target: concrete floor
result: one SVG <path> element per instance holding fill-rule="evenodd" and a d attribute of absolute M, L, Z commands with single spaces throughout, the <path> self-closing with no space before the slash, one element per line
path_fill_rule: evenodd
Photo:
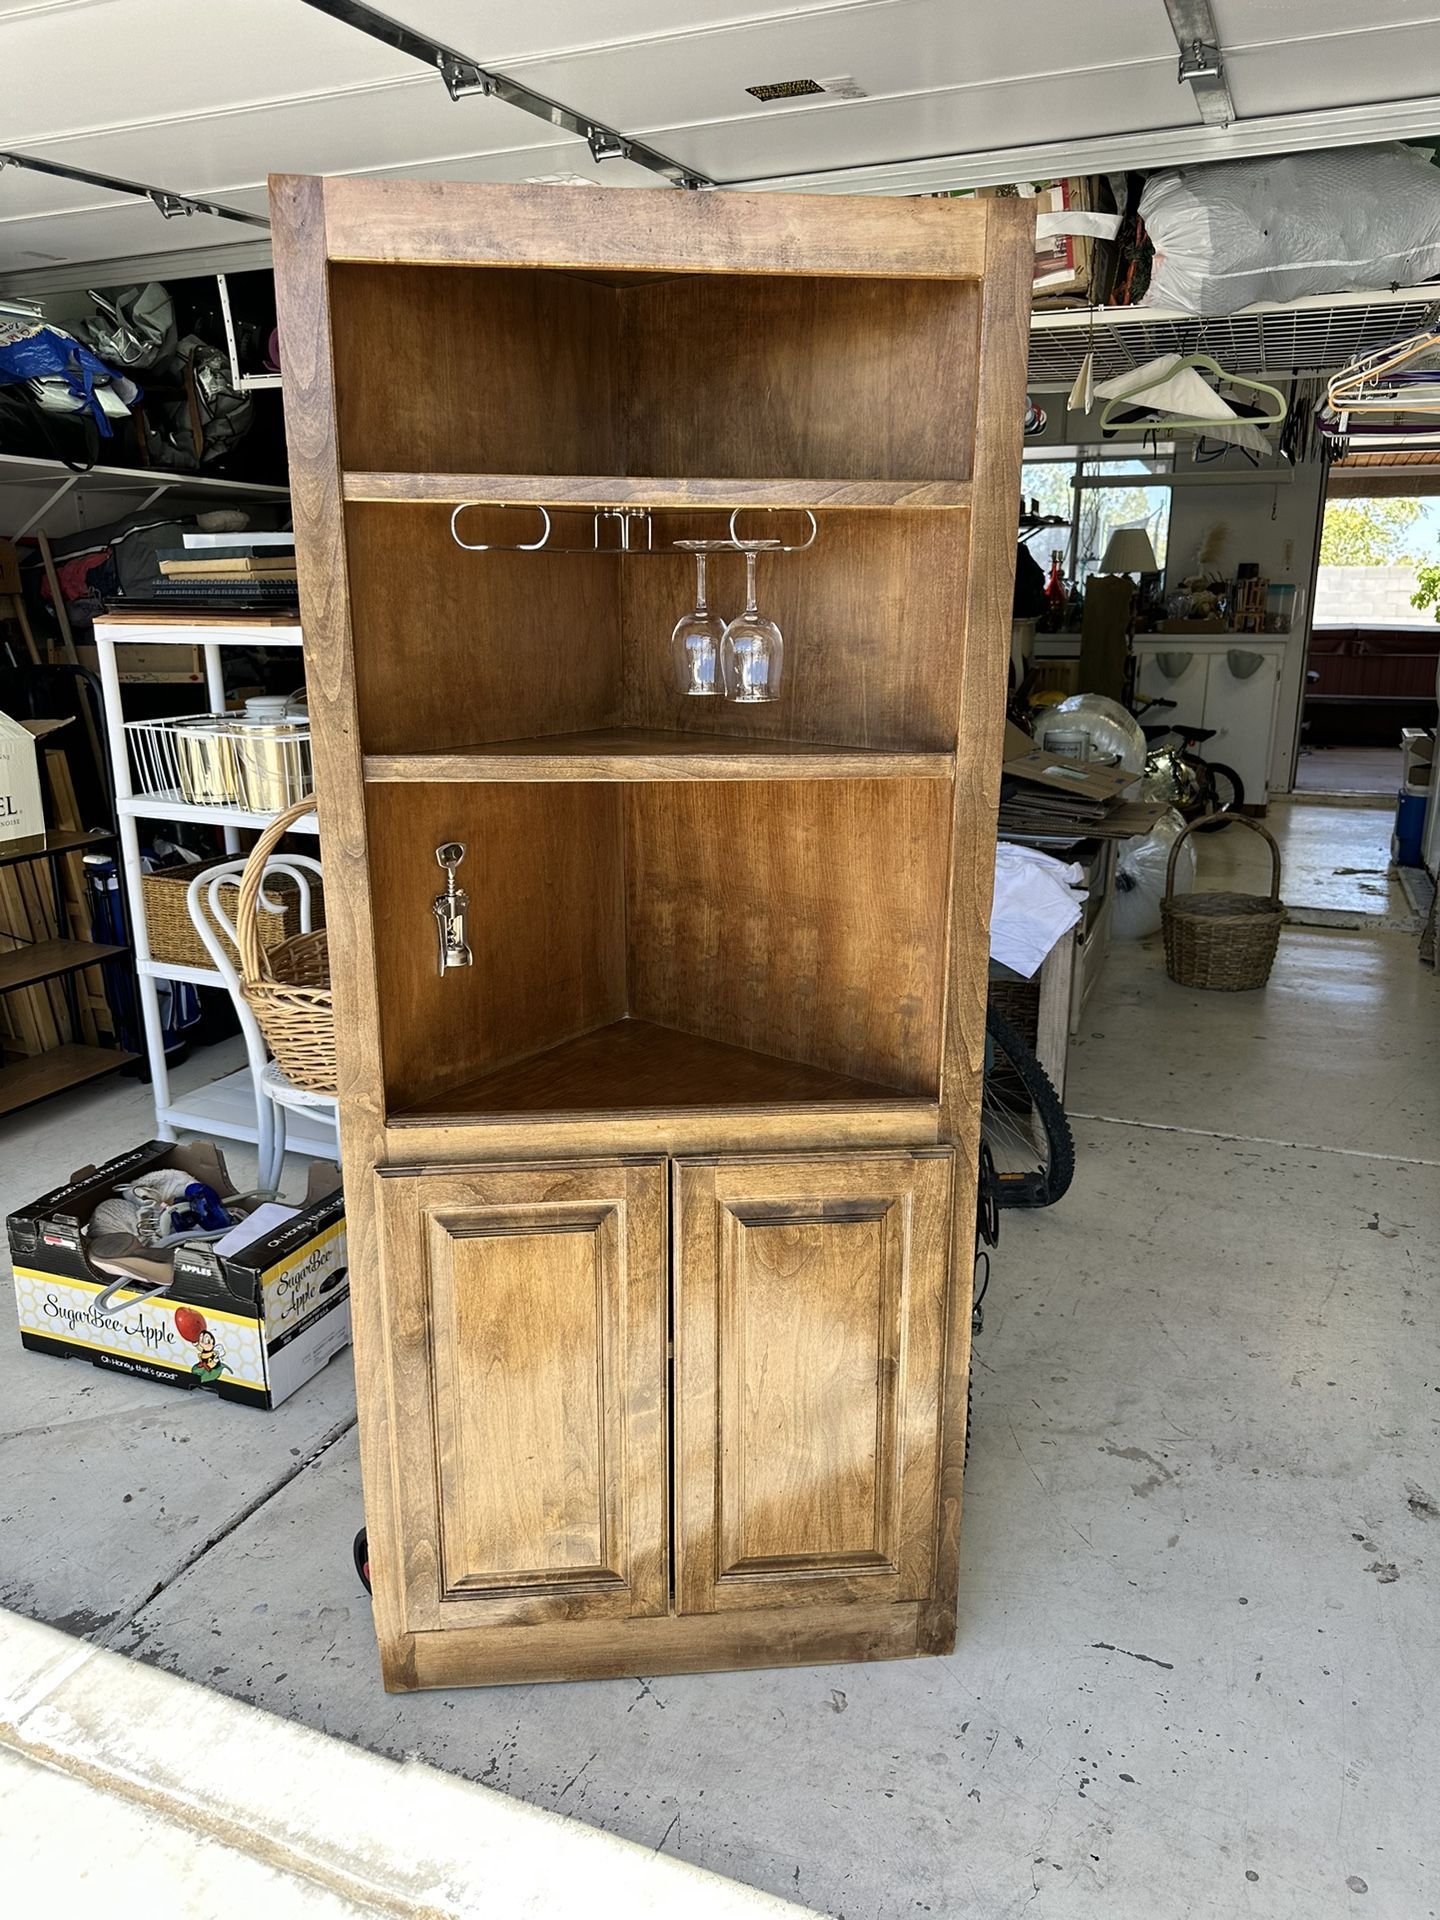
<path fill-rule="evenodd" d="M 1293 917 L 1305 924 L 1355 929 L 1415 932 L 1420 921 L 1390 862 L 1396 804 L 1357 798 L 1337 803 L 1336 797 L 1298 794 L 1273 797 L 1262 823 L 1278 843 L 1282 861 L 1281 894 Z M 1200 861 L 1199 882 L 1202 887 L 1269 892 L 1271 864 L 1269 851 L 1261 837 L 1238 826 L 1195 836 Z"/>
<path fill-rule="evenodd" d="M 1403 756 L 1400 748 L 1346 747 L 1304 747 L 1300 750 L 1295 769 L 1295 787 L 1302 791 L 1336 794 L 1383 794 L 1393 801 L 1402 779 Z"/>
<path fill-rule="evenodd" d="M 1166 981 L 1156 943 L 1114 950 L 1072 1061 L 1079 1167 L 1073 1192 L 1051 1213 L 1007 1216 L 976 1364 L 976 1410 L 964 1536 L 960 1648 L 945 1661 L 387 1697 L 378 1690 L 367 1606 L 347 1563 L 361 1500 L 341 1362 L 275 1416 L 158 1392 L 24 1354 L 0 1332 L 8 1513 L 0 1532 L 0 1593 L 21 1610 L 74 1623 L 136 1657 L 389 1755 L 411 1755 L 847 1920 L 931 1913 L 977 1920 L 1194 1920 L 1197 1915 L 1423 1920 L 1440 1909 L 1440 1714 L 1433 1638 L 1440 1611 L 1440 1373 L 1427 1310 L 1440 1277 L 1440 985 L 1400 934 L 1287 931 L 1270 988 L 1241 997 L 1187 993 Z M 144 1131 L 131 1116 L 81 1107 L 0 1131 L 0 1200 Z M 15 1145 L 48 1167 L 15 1188 Z"/>

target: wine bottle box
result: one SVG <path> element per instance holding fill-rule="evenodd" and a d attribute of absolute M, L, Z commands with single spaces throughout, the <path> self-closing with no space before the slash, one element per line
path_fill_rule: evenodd
<path fill-rule="evenodd" d="M 345 1212 L 338 1168 L 315 1162 L 304 1203 L 292 1217 L 226 1256 L 204 1241 L 190 1241 L 99 1266 L 92 1263 L 84 1231 L 98 1203 L 138 1176 L 160 1168 L 176 1168 L 214 1188 L 224 1201 L 236 1197 L 222 1154 L 210 1143 L 173 1144 L 153 1139 L 96 1168 L 87 1168 L 6 1219 L 22 1346 L 55 1357 L 87 1359 L 96 1366 L 269 1410 L 281 1404 L 350 1343 L 350 1313 Z"/>

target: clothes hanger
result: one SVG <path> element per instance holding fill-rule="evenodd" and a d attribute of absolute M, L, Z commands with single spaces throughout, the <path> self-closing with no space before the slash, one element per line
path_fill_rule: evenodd
<path fill-rule="evenodd" d="M 1286 396 L 1275 386 L 1227 371 L 1212 355 L 1198 352 L 1169 359 L 1163 368 L 1142 369 L 1141 377 L 1133 384 L 1108 398 L 1099 425 L 1103 436 L 1152 431 L 1159 427 L 1167 431 L 1201 431 L 1226 425 L 1225 419 L 1189 417 L 1154 413 L 1147 420 L 1120 421 L 1117 416 L 1120 410 L 1144 404 L 1144 395 L 1155 392 L 1180 373 L 1191 370 L 1216 376 L 1229 387 L 1252 393 L 1270 402 L 1267 410 L 1236 417 L 1256 429 L 1283 423 L 1290 407 Z"/>
<path fill-rule="evenodd" d="M 1421 369 L 1413 364 L 1425 354 L 1440 351 L 1440 305 L 1430 311 L 1419 332 L 1356 359 L 1330 380 L 1327 396 L 1330 405 L 1337 412 L 1440 412 L 1440 367 Z"/>

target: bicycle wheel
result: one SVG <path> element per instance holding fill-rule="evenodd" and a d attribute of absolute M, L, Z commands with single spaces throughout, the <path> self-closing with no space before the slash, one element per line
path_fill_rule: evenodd
<path fill-rule="evenodd" d="M 1202 830 L 1209 830 L 1220 825 L 1226 815 L 1239 811 L 1244 805 L 1244 787 L 1240 776 L 1224 763 L 1205 762 L 1206 784 L 1204 817 L 1198 822 Z"/>
<path fill-rule="evenodd" d="M 1074 1170 L 1073 1134 L 1055 1089 L 1030 1048 L 1022 1041 L 1006 1019 L 992 1008 L 987 1010 L 986 1068 L 982 1104 L 982 1136 L 994 1159 L 997 1201 L 1001 1207 L 1041 1207 L 1055 1204 L 1069 1188 Z"/>

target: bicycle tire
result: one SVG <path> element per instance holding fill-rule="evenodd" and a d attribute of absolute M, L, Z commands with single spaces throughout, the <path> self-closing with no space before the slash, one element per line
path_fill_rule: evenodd
<path fill-rule="evenodd" d="M 1194 823 L 1202 831 L 1210 831 L 1219 827 L 1233 813 L 1238 813 L 1244 804 L 1244 784 L 1237 772 L 1222 762 L 1204 762 L 1204 811 Z"/>
<path fill-rule="evenodd" d="M 1029 1047 L 1021 1039 L 1007 1020 L 991 1007 L 986 1012 L 987 1035 L 1004 1056 L 1020 1082 L 1043 1129 L 1048 1147 L 1048 1164 L 1043 1168 L 996 1172 L 996 1194 L 999 1206 L 1037 1208 L 1055 1204 L 1068 1190 L 1074 1174 L 1074 1143 L 1071 1128 L 1053 1084 Z M 982 1094 L 982 1131 L 985 1117 L 985 1100 Z M 992 1075 L 987 1063 L 987 1090 Z"/>

